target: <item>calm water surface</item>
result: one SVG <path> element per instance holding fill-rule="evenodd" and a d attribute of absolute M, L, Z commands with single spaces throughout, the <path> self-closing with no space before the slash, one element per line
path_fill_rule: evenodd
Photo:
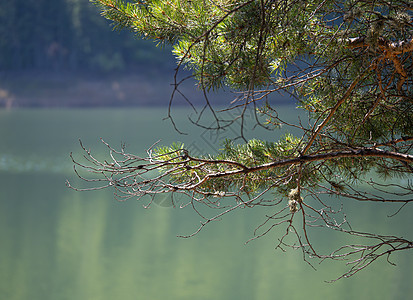
<path fill-rule="evenodd" d="M 132 200 L 123 203 L 115 202 L 110 191 L 78 193 L 65 188 L 65 179 L 75 181 L 69 156 L 72 150 L 79 156 L 78 138 L 97 152 L 106 150 L 99 142 L 100 136 L 115 146 L 126 143 L 128 151 L 141 153 L 160 138 L 165 145 L 175 140 L 181 140 L 194 149 L 213 151 L 213 143 L 225 137 L 209 135 L 200 130 L 183 127 L 190 135 L 180 137 L 168 122 L 161 122 L 166 113 L 165 109 L 132 109 L 124 110 L 32 110 L 0 111 L 0 299 L 60 300 L 121 299 L 227 299 L 408 299 L 413 293 L 413 256 L 409 252 L 392 257 L 397 267 L 380 262 L 355 277 L 330 284 L 323 282 L 339 275 L 345 270 L 343 264 L 327 263 L 316 265 L 317 272 L 302 261 L 301 253 L 292 251 L 285 253 L 274 250 L 276 233 L 244 246 L 266 211 L 242 210 L 211 225 L 194 238 L 182 240 L 175 235 L 192 233 L 200 222 L 190 209 L 177 209 L 155 206 L 144 210 L 142 203 Z M 395 210 L 389 207 L 377 209 L 350 205 L 349 209 L 361 226 L 387 233 L 403 232 L 408 238 L 413 224 L 409 219 L 412 210 L 404 210 L 403 222 L 391 221 L 386 216 Z M 325 248 L 334 237 L 324 233 L 315 236 L 319 245 Z M 187 111 L 176 111 L 178 121 L 182 121 Z M 282 113 L 295 118 L 294 110 L 286 110 Z"/>

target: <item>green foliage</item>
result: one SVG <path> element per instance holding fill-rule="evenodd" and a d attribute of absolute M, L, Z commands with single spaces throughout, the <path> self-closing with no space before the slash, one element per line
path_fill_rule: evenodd
<path fill-rule="evenodd" d="M 298 183 L 309 188 L 316 187 L 317 183 L 336 176 L 352 182 L 376 169 L 387 176 L 409 173 L 409 167 L 396 160 L 363 156 L 361 152 L 353 157 L 348 152 L 383 144 L 389 146 L 388 142 L 404 136 L 413 136 L 412 70 L 411 50 L 398 52 L 393 43 L 401 41 L 398 45 L 412 44 L 411 10 L 404 1 L 392 1 L 391 5 L 367 1 L 246 1 L 219 0 L 215 1 L 150 0 L 126 1 L 96 0 L 104 16 L 114 22 L 115 28 L 129 28 L 141 37 L 155 40 L 161 45 L 171 45 L 180 67 L 184 66 L 192 71 L 202 90 L 217 89 L 227 86 L 238 91 L 245 91 L 246 98 L 256 105 L 260 96 L 280 90 L 286 91 L 298 99 L 299 107 L 307 111 L 312 122 L 310 126 L 298 125 L 305 132 L 302 137 L 286 135 L 278 141 L 251 140 L 244 144 L 235 144 L 231 141 L 226 141 L 221 152 L 215 157 L 203 157 L 200 161 L 186 158 L 183 144 L 155 150 L 157 159 L 165 162 L 162 168 L 168 172 L 174 184 L 195 184 L 199 178 L 209 177 L 201 183 L 202 191 L 212 193 L 241 189 L 249 195 L 269 186 L 286 196 Z M 325 160 L 259 170 L 247 174 L 240 171 L 241 167 L 252 168 L 278 161 L 327 154 L 332 155 Z M 266 102 L 258 111 L 266 116 L 269 123 L 276 128 L 281 124 L 275 110 Z M 400 153 L 411 153 L 411 148 L 401 143 Z M 212 174 L 237 172 L 229 176 L 208 176 Z M 276 184 L 283 175 L 287 179 L 281 184 Z M 177 163 L 187 160 L 184 168 Z"/>
<path fill-rule="evenodd" d="M 350 262 L 350 269 L 340 278 L 352 276 L 381 257 L 389 258 L 392 252 L 412 249 L 412 241 L 399 237 L 366 232 L 354 229 L 347 223 L 347 217 L 335 202 L 321 197 L 325 194 L 366 202 L 402 203 L 396 214 L 412 200 L 413 148 L 413 66 L 411 58 L 413 51 L 412 3 L 402 0 L 390 1 L 286 0 L 194 0 L 147 0 L 127 1 L 97 0 L 104 15 L 121 28 L 128 27 L 140 36 L 158 41 L 160 45 L 171 44 L 178 61 L 177 73 L 183 66 L 191 70 L 203 92 L 227 86 L 239 95 L 222 113 L 241 111 L 229 119 L 213 109 L 209 100 L 198 117 L 198 125 L 215 130 L 226 129 L 228 124 L 240 124 L 240 135 L 244 143 L 227 140 L 217 155 L 197 156 L 180 144 L 148 150 L 149 157 L 141 158 L 111 149 L 112 162 L 99 162 L 84 148 L 89 166 L 73 161 L 76 165 L 105 178 L 89 182 L 108 181 L 106 187 L 114 188 L 119 199 L 148 196 L 153 202 L 156 195 L 167 193 L 187 195 L 189 200 L 180 206 L 190 206 L 203 220 L 195 235 L 207 224 L 238 208 L 262 206 L 267 207 L 265 220 L 255 230 L 253 239 L 263 236 L 276 227 L 283 227 L 276 248 L 301 249 L 304 258 L 330 259 Z M 322 255 L 313 245 L 309 231 L 322 227 L 357 236 L 356 244 L 348 243 Z M 252 107 L 257 125 L 270 129 L 293 128 L 295 135 L 287 134 L 275 141 L 245 140 L 245 129 L 248 107 Z M 280 91 L 292 95 L 308 117 L 291 122 L 280 116 L 270 96 Z M 200 121 L 208 108 L 215 118 L 215 125 L 206 127 Z M 212 217 L 204 216 L 205 208 L 222 209 Z M 155 170 L 161 171 L 149 180 L 145 176 Z M 388 181 L 379 181 L 373 173 L 377 173 Z M 358 242 L 363 237 L 368 240 L 364 245 Z M 114 159 L 112 153 L 119 155 L 121 159 Z M 176 89 L 181 85 L 175 77 Z M 394 180 L 401 177 L 408 178 L 402 181 Z"/>
<path fill-rule="evenodd" d="M 211 173 L 219 173 L 237 170 L 240 168 L 236 165 L 230 165 L 219 162 L 228 161 L 233 161 L 248 167 L 254 167 L 259 165 L 296 157 L 299 157 L 299 139 L 289 134 L 277 142 L 265 142 L 254 139 L 245 144 L 235 144 L 230 140 L 225 141 L 222 151 L 217 157 L 202 157 L 199 162 L 188 159 L 188 155 L 183 144 L 176 144 L 160 147 L 154 150 L 153 157 L 158 161 L 164 162 L 163 171 L 168 173 L 173 184 L 186 184 L 189 182 L 194 182 L 199 178 L 206 176 Z M 213 194 L 232 191 L 242 187 L 247 194 L 252 194 L 267 186 L 270 182 L 282 177 L 288 168 L 288 167 L 283 168 L 262 170 L 246 176 L 243 174 L 235 175 L 230 178 L 219 178 L 206 181 L 201 187 L 203 191 Z M 277 188 L 282 194 L 286 194 L 287 190 L 295 185 L 292 182 L 292 185 L 281 186 Z M 305 174 L 301 180 L 308 181 L 310 177 L 315 178 L 315 174 Z M 208 159 L 212 161 L 208 163 L 208 167 L 203 166 Z M 185 160 L 185 167 L 179 163 Z"/>

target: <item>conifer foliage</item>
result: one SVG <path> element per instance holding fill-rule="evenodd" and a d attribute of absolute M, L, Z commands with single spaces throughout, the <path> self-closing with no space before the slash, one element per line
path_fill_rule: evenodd
<path fill-rule="evenodd" d="M 131 29 L 138 37 L 155 40 L 158 44 L 170 44 L 177 59 L 177 75 L 182 68 L 190 69 L 201 90 L 207 92 L 225 87 L 234 90 L 239 95 L 227 108 L 242 111 L 232 120 L 226 120 L 212 107 L 209 97 L 205 97 L 205 109 L 212 111 L 217 125 L 210 130 L 218 130 L 234 124 L 234 119 L 241 122 L 239 130 L 242 139 L 246 110 L 253 109 L 258 125 L 276 131 L 280 125 L 302 130 L 299 136 L 289 134 L 278 140 L 264 141 L 255 139 L 239 143 L 227 141 L 218 155 L 200 157 L 193 154 L 180 143 L 165 147 L 152 145 L 144 158 L 108 146 L 111 160 L 99 161 L 84 146 L 86 162 L 74 161 L 76 166 L 100 176 L 98 180 L 77 174 L 87 181 L 103 183 L 98 188 L 114 188 L 119 200 L 148 197 L 150 204 L 157 195 L 168 193 L 172 195 L 186 194 L 188 201 L 181 205 L 191 207 L 204 219 L 195 235 L 207 224 L 239 208 L 269 207 L 261 226 L 255 230 L 253 239 L 266 235 L 270 231 L 279 230 L 278 247 L 284 249 L 289 247 L 301 249 L 305 259 L 342 260 L 350 263 L 348 271 L 342 277 L 353 275 L 381 257 L 387 257 L 394 252 L 413 248 L 412 239 L 360 231 L 350 226 L 345 213 L 336 207 L 335 198 L 320 198 L 324 194 L 336 196 L 345 201 L 387 202 L 405 210 L 413 200 L 412 167 L 413 115 L 413 5 L 412 1 L 328 0 L 303 1 L 299 0 L 166 0 L 128 1 L 96 0 L 104 17 L 112 20 L 115 27 Z M 319 253 L 311 241 L 311 232 L 321 227 L 357 237 L 357 244 L 349 243 L 327 253 Z M 280 92 L 289 94 L 308 116 L 309 122 L 287 123 L 277 114 L 277 104 L 271 96 Z M 175 94 L 179 93 L 180 81 L 175 76 Z M 217 214 L 205 216 L 205 206 Z M 365 244 L 359 242 L 365 237 Z"/>

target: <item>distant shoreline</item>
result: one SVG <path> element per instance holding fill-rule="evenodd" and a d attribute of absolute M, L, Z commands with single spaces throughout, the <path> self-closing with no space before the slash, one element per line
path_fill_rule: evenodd
<path fill-rule="evenodd" d="M 110 75 L 81 72 L 7 72 L 0 73 L 0 108 L 12 109 L 17 108 L 82 108 L 105 107 L 136 107 L 140 106 L 153 107 L 165 106 L 169 105 L 173 89 L 174 74 L 172 70 L 164 70 L 146 69 L 132 72 Z M 180 91 L 195 105 L 205 104 L 204 95 L 195 86 L 195 82 L 191 81 L 180 87 Z M 215 105 L 228 105 L 235 97 L 232 93 L 209 94 L 210 101 Z M 173 104 L 177 106 L 188 105 L 187 100 L 179 93 L 175 93 Z M 287 99 L 280 98 L 280 105 L 292 103 Z"/>
<path fill-rule="evenodd" d="M 155 71 L 149 74 L 130 74 L 114 76 L 82 73 L 60 73 L 25 72 L 2 74 L 0 84 L 0 107 L 10 108 L 61 107 L 101 107 L 124 106 L 158 106 L 168 104 L 172 89 L 170 83 L 173 79 L 173 75 L 170 78 Z"/>

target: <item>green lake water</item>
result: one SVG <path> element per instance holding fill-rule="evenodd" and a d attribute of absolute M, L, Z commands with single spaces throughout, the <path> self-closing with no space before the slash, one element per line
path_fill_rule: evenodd
<path fill-rule="evenodd" d="M 180 127 L 190 135 L 178 135 L 169 122 L 160 120 L 166 115 L 166 109 L 135 109 L 67 110 L 24 110 L 0 111 L 0 299 L 63 300 L 147 299 L 152 300 L 257 299 L 409 299 L 413 294 L 413 252 L 405 252 L 391 257 L 397 267 L 381 261 L 351 278 L 328 284 L 326 280 L 334 279 L 347 269 L 342 263 L 326 262 L 316 266 L 317 272 L 303 261 L 299 251 L 282 252 L 274 249 L 279 232 L 274 232 L 263 238 L 244 245 L 265 216 L 266 210 L 242 210 L 208 226 L 195 237 L 188 239 L 177 238 L 176 235 L 193 233 L 200 220 L 191 209 L 177 209 L 156 205 L 144 210 L 142 203 L 132 199 L 123 203 L 114 201 L 112 191 L 76 192 L 65 187 L 66 179 L 79 184 L 73 173 L 69 153 L 80 156 L 79 137 L 88 148 L 104 153 L 105 148 L 99 141 L 100 136 L 114 146 L 125 143 L 129 152 L 141 153 L 160 138 L 164 145 L 179 139 L 195 151 L 214 152 L 214 144 L 226 135 L 215 136 L 185 125 L 186 110 L 178 110 L 175 115 Z M 399 207 L 380 206 L 375 208 L 348 203 L 349 215 L 353 216 L 352 223 L 381 233 L 400 234 L 412 238 L 411 206 L 402 211 L 398 219 L 387 218 Z M 324 248 L 341 237 L 324 232 L 313 235 L 317 245 Z M 283 116 L 296 117 L 292 109 L 282 108 Z"/>

